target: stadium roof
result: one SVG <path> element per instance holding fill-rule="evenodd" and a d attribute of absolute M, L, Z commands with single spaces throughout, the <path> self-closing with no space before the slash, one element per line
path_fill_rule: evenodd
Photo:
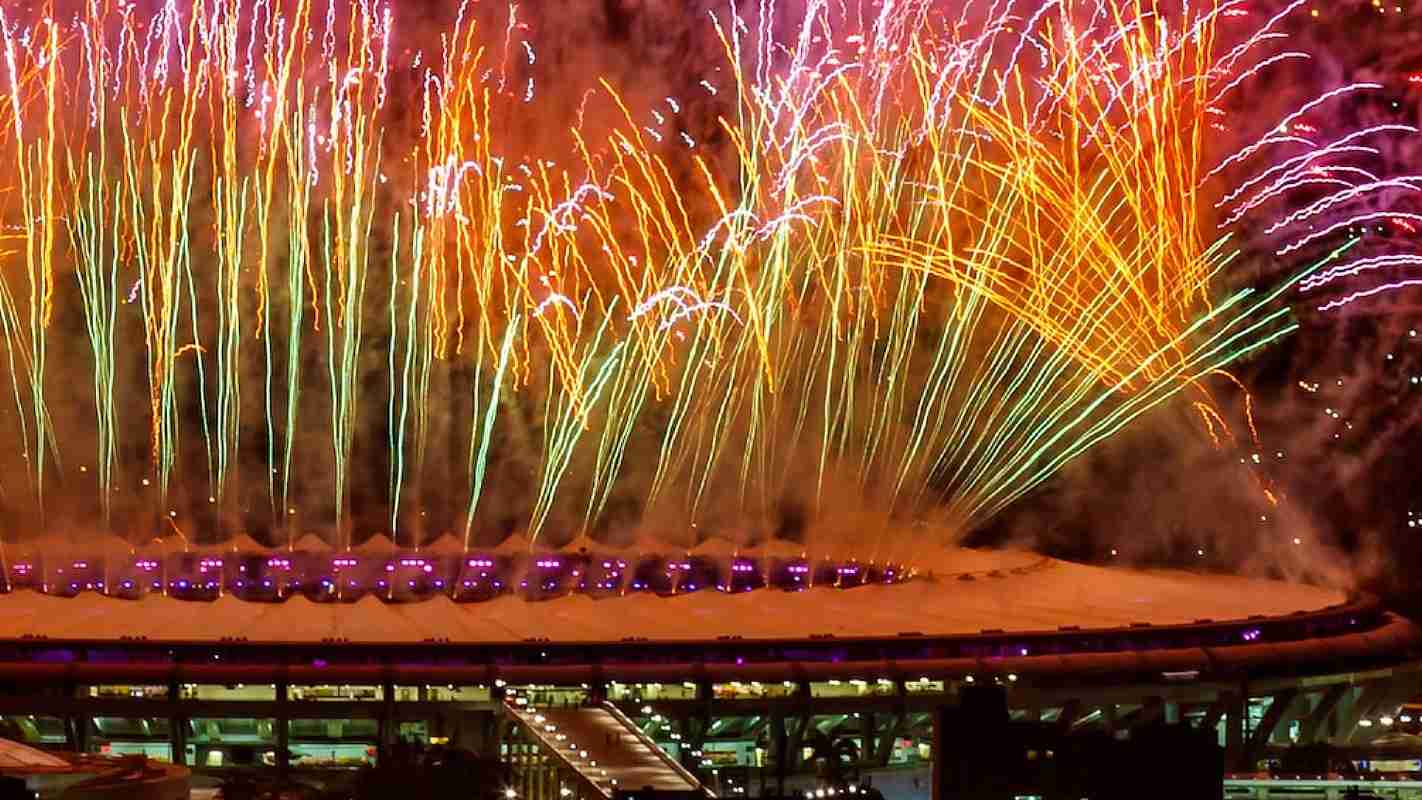
<path fill-rule="evenodd" d="M 1145 571 L 1074 564 L 1023 552 L 948 549 L 917 565 L 934 576 L 895 585 L 874 585 L 845 590 L 819 588 L 795 594 L 771 589 L 737 594 L 706 591 L 670 598 L 641 594 L 599 599 L 577 594 L 537 603 L 509 596 L 485 602 L 457 603 L 442 595 L 419 603 L 388 604 L 370 596 L 353 603 L 316 603 L 298 595 L 279 603 L 246 602 L 227 595 L 213 602 L 193 602 L 151 595 L 137 601 L 86 593 L 70 599 L 21 590 L 0 597 L 0 639 L 35 638 L 97 641 L 144 638 L 150 641 L 212 641 L 239 637 L 251 642 L 314 643 L 330 640 L 392 644 L 437 640 L 486 644 L 523 642 L 535 637 L 563 643 L 616 641 L 634 637 L 667 642 L 739 636 L 744 639 L 803 639 L 830 634 L 840 638 L 893 636 L 906 631 L 936 637 L 984 632 L 1053 631 L 1068 625 L 1088 629 L 1246 619 L 1255 615 L 1275 617 L 1332 607 L 1347 600 L 1342 591 L 1279 581 L 1167 571 Z"/>

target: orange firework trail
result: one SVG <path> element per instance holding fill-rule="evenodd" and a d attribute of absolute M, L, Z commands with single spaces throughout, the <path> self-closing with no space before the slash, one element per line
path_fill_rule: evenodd
<path fill-rule="evenodd" d="M 71 461 L 96 458 L 100 513 L 224 514 L 330 525 L 343 546 L 355 525 L 409 528 L 432 508 L 451 509 L 466 535 L 510 517 L 531 531 L 594 528 L 636 514 L 711 524 L 765 523 L 788 496 L 822 509 L 841 495 L 896 515 L 943 514 L 959 532 L 983 523 L 1083 452 L 1182 390 L 1197 393 L 1205 420 L 1219 420 L 1200 384 L 1211 373 L 1295 328 L 1277 298 L 1293 284 L 1222 295 L 1220 279 L 1235 251 L 1214 226 L 1235 174 L 1268 174 L 1309 144 L 1266 141 L 1228 156 L 1211 139 L 1220 97 L 1275 62 L 1273 25 L 1230 1 L 1178 13 L 1131 0 L 1061 0 L 992 16 L 946 14 L 925 0 L 867 10 L 810 1 L 798 17 L 765 3 L 746 20 L 719 13 L 706 22 L 725 60 L 694 88 L 719 115 L 706 132 L 680 123 L 690 99 L 670 96 L 639 108 L 592 75 L 560 150 L 535 154 L 524 140 L 543 93 L 535 21 L 462 9 L 425 49 L 403 41 L 397 6 L 363 0 L 167 0 L 148 13 L 98 0 L 60 8 L 28 18 L 3 15 L 0 147 L 13 165 L 0 195 L 9 241 L 0 306 L 17 433 L 37 507 Z M 56 396 L 52 346 L 74 357 L 83 341 L 92 394 Z M 608 127 L 581 124 L 588 108 L 615 119 Z M 146 438 L 143 464 L 121 455 Z"/>

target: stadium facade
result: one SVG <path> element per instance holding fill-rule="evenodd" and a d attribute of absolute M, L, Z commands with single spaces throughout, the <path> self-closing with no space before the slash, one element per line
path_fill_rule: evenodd
<path fill-rule="evenodd" d="M 108 558 L 96 579 L 88 557 L 10 559 L 10 591 L 0 597 L 0 712 L 9 737 L 48 747 L 95 753 L 140 753 L 218 775 L 238 763 L 313 775 L 364 764 L 404 742 L 459 747 L 511 766 L 511 788 L 524 797 L 612 796 L 618 784 L 586 749 L 560 753 L 555 710 L 596 707 L 633 742 L 655 743 L 669 758 L 657 771 L 723 797 L 856 782 L 862 773 L 934 765 L 932 788 L 943 797 L 975 767 L 960 758 L 1000 722 L 1004 741 L 1048 741 L 1023 747 L 1023 757 L 1064 759 L 1073 742 L 1142 742 L 1161 727 L 1194 732 L 1220 748 L 1222 770 L 1258 774 L 1267 762 L 1297 764 L 1300 753 L 1385 753 L 1412 723 L 1402 706 L 1418 692 L 1422 635 L 1370 598 L 1285 582 L 1086 566 L 1019 552 L 947 550 L 909 565 L 746 552 L 651 557 L 624 552 L 527 555 L 367 551 L 359 554 L 231 551 Z M 478 579 L 503 584 L 489 595 L 461 594 L 461 583 Z M 159 587 L 124 594 L 157 564 Z M 1002 711 L 965 712 L 985 695 Z M 325 587 L 340 580 L 354 581 L 343 594 Z M 1133 760 L 1119 748 L 1100 758 Z M 348 572 L 328 574 L 338 558 Z"/>

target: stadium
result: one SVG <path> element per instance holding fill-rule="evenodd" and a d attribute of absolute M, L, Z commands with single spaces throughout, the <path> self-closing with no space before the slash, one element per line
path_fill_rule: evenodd
<path fill-rule="evenodd" d="M 117 559 L 12 560 L 10 591 L 0 597 L 0 708 L 13 732 L 36 746 L 179 761 L 210 777 L 243 766 L 321 778 L 374 760 L 398 742 L 458 746 L 510 766 L 509 785 L 523 797 L 608 797 L 622 789 L 707 790 L 726 797 L 787 791 L 912 780 L 951 794 L 952 762 L 934 758 L 985 734 L 953 716 L 973 694 L 990 686 L 1003 694 L 1009 723 L 1070 743 L 1183 726 L 1222 748 L 1220 770 L 1257 778 L 1300 751 L 1384 757 L 1379 737 L 1408 728 L 1402 706 L 1416 694 L 1422 634 L 1368 598 L 1290 582 L 1076 564 L 1024 552 L 947 549 L 909 565 L 816 560 L 786 544 L 741 550 L 715 540 L 676 557 L 612 550 L 573 549 L 528 555 L 526 541 L 476 554 L 390 549 L 388 540 L 347 552 L 214 549 Z M 588 754 L 598 724 L 626 732 L 628 745 Z M 546 717 L 583 742 L 570 751 L 544 729 Z M 455 586 L 466 580 L 498 581 L 502 588 L 479 596 Z M 338 581 L 358 584 L 338 599 L 327 587 Z M 1311 778 L 1324 781 L 1334 769 L 1325 762 Z"/>
<path fill-rule="evenodd" d="M 1396 441 L 1354 430 L 1350 403 L 1371 389 L 1267 362 L 1293 337 L 1415 287 L 1418 178 L 1399 162 L 1420 132 L 1403 100 L 1422 76 L 1353 79 L 1323 34 L 1342 14 L 1298 0 L 596 1 L 558 5 L 354 0 L 41 0 L 0 9 L 0 417 L 0 797 L 303 797 L 475 796 L 480 800 L 615 800 L 738 796 L 942 800 L 1422 796 L 1422 715 L 1416 714 L 1422 631 L 1351 586 L 1367 553 L 1364 525 L 1310 525 L 1311 458 L 1352 476 Z M 976 541 L 1046 543 L 1058 531 L 1080 531 L 1070 552 L 1135 551 L 1091 564 Z M 1405 14 L 1377 1 L 1354 10 L 1370 31 Z M 1398 358 L 1391 386 L 1414 392 L 1422 376 Z M 1260 424 L 1267 407 L 1296 411 L 1289 426 Z M 1307 553 L 1341 562 L 1295 573 Z"/>

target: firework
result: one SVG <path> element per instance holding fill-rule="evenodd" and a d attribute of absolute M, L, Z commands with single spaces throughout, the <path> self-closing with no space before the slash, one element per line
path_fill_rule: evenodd
<path fill-rule="evenodd" d="M 327 528 L 336 547 L 375 527 L 418 538 L 431 526 L 459 528 L 466 540 L 505 524 L 562 536 L 642 517 L 715 527 L 767 525 L 790 500 L 818 514 L 853 505 L 904 517 L 940 515 L 956 533 L 980 525 L 1091 447 L 1182 391 L 1214 426 L 1211 375 L 1295 328 L 1280 297 L 1299 279 L 1319 283 L 1378 263 L 1332 264 L 1345 239 L 1280 247 L 1300 268 L 1272 289 L 1223 292 L 1240 221 L 1291 229 L 1411 179 L 1381 179 L 1338 162 L 1395 129 L 1366 129 L 1323 143 L 1286 132 L 1369 85 L 1334 89 L 1288 112 L 1266 136 L 1230 153 L 1219 147 L 1223 103 L 1254 76 L 1306 55 L 1281 48 L 1277 18 L 1256 18 L 1235 1 L 1180 10 L 1115 0 L 944 14 L 930 2 L 884 3 L 873 12 L 815 0 L 794 13 L 764 3 L 744 19 L 718 10 L 704 22 L 725 51 L 720 67 L 687 83 L 716 120 L 705 132 L 682 123 L 694 101 L 673 95 L 636 109 L 607 81 L 589 85 L 560 151 L 531 153 L 520 136 L 546 93 L 535 25 L 511 7 L 494 20 L 463 7 L 434 41 L 404 42 L 396 8 L 365 0 L 168 0 L 151 11 L 92 0 L 72 12 L 0 17 L 5 61 L 0 109 L 6 249 L 0 310 L 16 460 L 3 488 L 42 515 L 127 531 L 166 518 L 261 526 L 294 537 L 301 528 Z M 1308 181 L 1348 184 L 1313 204 L 1277 210 Z M 99 501 L 57 509 L 60 486 Z M 589 106 L 613 124 L 583 127 Z"/>

